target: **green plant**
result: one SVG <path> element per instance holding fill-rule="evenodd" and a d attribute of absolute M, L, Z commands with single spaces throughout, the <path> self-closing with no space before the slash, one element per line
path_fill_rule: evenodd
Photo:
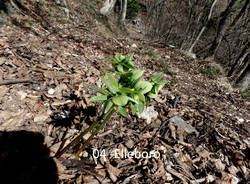
<path fill-rule="evenodd" d="M 155 59 L 159 58 L 159 56 L 157 52 L 151 51 L 146 51 L 143 53 L 153 58 L 157 58 Z"/>
<path fill-rule="evenodd" d="M 137 1 L 135 0 L 128 0 L 127 3 L 127 13 L 126 18 L 129 19 L 134 19 L 139 11 L 139 5 Z"/>
<path fill-rule="evenodd" d="M 112 74 L 109 72 L 106 73 L 106 77 L 101 78 L 101 81 L 105 84 L 105 88 L 99 87 L 98 91 L 101 95 L 93 97 L 88 101 L 93 102 L 100 102 L 104 103 L 103 113 L 100 119 L 105 119 L 101 122 L 97 121 L 95 122 L 78 136 L 68 145 L 60 152 L 55 156 L 59 157 L 70 147 L 75 145 L 80 142 L 81 138 L 96 127 L 92 134 L 87 140 L 81 147 L 78 151 L 76 155 L 78 156 L 83 149 L 87 146 L 90 141 L 104 126 L 109 119 L 110 119 L 114 112 L 119 112 L 122 116 L 126 117 L 128 112 L 131 112 L 134 116 L 138 110 L 140 114 L 144 111 L 144 107 L 150 103 L 150 99 L 158 97 L 158 93 L 165 84 L 169 82 L 165 80 L 161 80 L 163 76 L 162 72 L 154 75 L 149 81 L 142 80 L 142 76 L 145 71 L 134 69 L 134 64 L 132 61 L 133 54 L 128 56 L 124 56 L 121 54 L 117 54 L 110 61 L 113 67 Z"/>
<path fill-rule="evenodd" d="M 243 98 L 250 102 L 250 87 L 248 87 L 248 88 L 242 91 L 241 94 Z"/>
<path fill-rule="evenodd" d="M 206 66 L 201 68 L 200 69 L 200 73 L 205 74 L 209 77 L 213 79 L 220 75 L 222 75 L 222 73 L 221 69 L 215 66 Z"/>
<path fill-rule="evenodd" d="M 34 25 L 33 24 L 33 22 L 31 20 L 27 19 L 23 19 L 24 24 L 30 26 Z"/>
<path fill-rule="evenodd" d="M 161 67 L 163 72 L 166 74 L 171 75 L 169 76 L 173 76 L 173 74 L 171 70 L 171 66 L 165 62 L 164 61 L 160 61 L 160 67 Z"/>

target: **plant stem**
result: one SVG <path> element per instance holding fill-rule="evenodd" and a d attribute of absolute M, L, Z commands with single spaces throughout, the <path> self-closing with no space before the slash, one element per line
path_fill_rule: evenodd
<path fill-rule="evenodd" d="M 57 153 L 56 153 L 55 157 L 58 158 L 66 151 L 71 147 L 75 145 L 80 142 L 81 138 L 84 136 L 90 131 L 94 128 L 96 127 L 99 122 L 98 119 L 93 123 L 86 129 L 82 132 L 72 141 L 65 147 L 60 151 Z"/>
<path fill-rule="evenodd" d="M 101 124 L 100 125 L 92 134 L 81 147 L 76 154 L 76 157 L 80 156 L 79 155 L 85 148 L 89 143 L 94 136 L 103 128 L 106 123 L 111 117 L 116 110 L 116 108 L 112 107 L 114 108 L 111 108 L 108 114 Z"/>

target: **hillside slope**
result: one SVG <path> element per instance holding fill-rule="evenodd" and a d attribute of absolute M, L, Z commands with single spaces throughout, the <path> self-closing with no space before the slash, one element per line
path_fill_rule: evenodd
<path fill-rule="evenodd" d="M 126 32 L 120 30 L 110 19 L 100 16 L 96 10 L 101 6 L 100 1 L 87 1 L 82 4 L 76 0 L 68 4 L 69 17 L 65 14 L 65 10 L 53 1 L 44 1 L 41 5 L 29 0 L 17 7 L 11 17 L 5 15 L 0 30 L 0 139 L 4 131 L 10 132 L 23 130 L 41 133 L 44 137 L 45 144 L 51 151 L 51 157 L 55 154 L 61 146 L 69 143 L 81 130 L 86 128 L 97 116 L 101 108 L 99 104 L 89 103 L 88 99 L 97 93 L 92 89 L 101 84 L 100 79 L 104 74 L 109 65 L 105 58 L 112 58 L 115 53 L 129 54 L 134 53 L 135 67 L 144 69 L 146 78 L 159 71 L 164 71 L 164 77 L 172 82 L 163 89 L 159 98 L 153 101 L 152 105 L 159 115 L 148 124 L 144 119 L 132 116 L 126 119 L 116 114 L 105 128 L 90 144 L 86 150 L 82 153 L 80 161 L 74 159 L 73 153 L 69 151 L 59 159 L 54 159 L 58 168 L 58 183 L 105 183 L 238 183 L 245 183 L 249 182 L 250 112 L 250 104 L 242 98 L 239 92 L 231 88 L 225 77 L 219 76 L 213 78 L 199 71 L 212 64 L 207 61 L 201 61 L 191 58 L 184 53 L 173 48 L 163 46 L 144 38 L 139 29 L 128 23 Z M 144 158 L 125 158 L 120 155 L 117 159 L 112 154 L 115 150 L 132 151 L 136 149 L 139 153 L 154 151 L 160 153 L 160 157 Z M 101 152 L 105 149 L 106 157 L 100 156 L 94 161 L 93 154 L 93 148 Z M 12 165 L 9 169 L 10 175 L 1 176 L 3 182 L 19 174 L 11 172 Z M 0 153 L 8 153 L 8 145 L 5 151 L 0 149 Z M 5 161 L 6 157 L 0 157 L 0 163 Z M 26 180 L 33 175 L 28 173 Z"/>

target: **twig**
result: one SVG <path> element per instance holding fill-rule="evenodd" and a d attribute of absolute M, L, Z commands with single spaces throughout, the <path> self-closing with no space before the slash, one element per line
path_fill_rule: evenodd
<path fill-rule="evenodd" d="M 34 81 L 30 79 L 12 79 L 8 80 L 0 81 L 0 85 L 7 85 L 11 84 L 24 83 L 33 83 Z"/>

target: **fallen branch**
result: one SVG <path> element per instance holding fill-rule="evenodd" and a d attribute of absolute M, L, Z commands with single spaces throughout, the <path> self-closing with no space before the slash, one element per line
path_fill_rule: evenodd
<path fill-rule="evenodd" d="M 24 83 L 33 83 L 34 81 L 30 79 L 10 79 L 12 80 L 8 80 L 0 81 L 0 85 L 7 85 L 11 84 Z"/>

